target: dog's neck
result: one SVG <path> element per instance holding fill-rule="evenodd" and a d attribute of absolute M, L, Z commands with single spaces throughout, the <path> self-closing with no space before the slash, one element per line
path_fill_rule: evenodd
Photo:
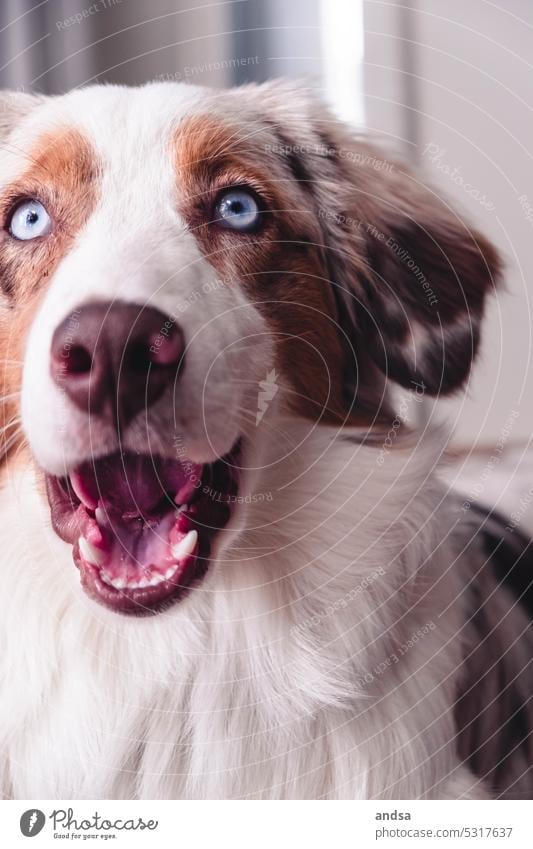
<path fill-rule="evenodd" d="M 375 671 L 415 629 L 439 618 L 431 602 L 423 603 L 440 565 L 424 563 L 434 543 L 425 525 L 439 499 L 431 480 L 432 448 L 397 444 L 386 455 L 361 441 L 361 434 L 317 428 L 306 434 L 294 423 L 286 433 L 297 447 L 284 461 L 270 465 L 272 447 L 265 440 L 258 475 L 242 485 L 241 527 L 229 531 L 203 583 L 182 602 L 156 616 L 143 619 L 120 617 L 95 605 L 81 593 L 69 548 L 54 536 L 31 467 L 14 469 L 0 506 L 8 529 L 3 546 L 2 639 L 20 629 L 20 616 L 28 624 L 17 655 L 6 653 L 2 675 L 12 696 L 2 704 L 1 728 L 20 750 L 44 744 L 42 722 L 57 752 L 72 752 L 77 740 L 98 741 L 95 752 L 82 752 L 83 763 L 66 768 L 63 756 L 40 758 L 48 767 L 47 779 L 12 765 L 11 791 L 28 796 L 47 785 L 50 796 L 143 794 L 150 797 L 260 795 L 263 785 L 268 796 L 326 796 L 339 781 L 325 765 L 334 758 L 336 744 L 348 752 L 354 742 L 336 727 L 396 686 L 396 675 L 378 676 Z M 347 775 L 346 795 L 367 791 L 354 789 L 353 776 Z M 349 754 L 334 767 L 338 771 L 344 762 L 354 771 L 354 760 Z M 430 634 L 421 650 L 436 651 Z M 356 759 L 364 773 L 365 753 L 360 751 Z M 448 673 L 435 665 L 436 682 Z M 283 754 L 296 747 L 294 758 Z"/>

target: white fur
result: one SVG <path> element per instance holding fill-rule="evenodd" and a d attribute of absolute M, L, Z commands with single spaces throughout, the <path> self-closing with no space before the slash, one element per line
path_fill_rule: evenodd
<path fill-rule="evenodd" d="M 242 407 L 251 407 L 246 393 L 262 379 L 273 351 L 264 321 L 239 286 L 220 281 L 176 211 L 176 179 L 171 144 L 178 122 L 190 115 L 192 106 L 207 109 L 197 88 L 170 86 L 174 96 L 169 99 L 167 86 L 155 86 L 125 92 L 120 87 L 96 88 L 72 93 L 38 108 L 15 138 L 13 149 L 27 148 L 40 134 L 67 124 L 82 131 L 104 165 L 98 204 L 73 246 L 58 266 L 28 337 L 22 393 L 22 418 L 36 459 L 48 472 L 60 475 L 85 459 L 89 444 L 94 455 L 112 449 L 117 438 L 111 427 L 76 410 L 49 377 L 49 350 L 54 329 L 87 302 L 120 300 L 153 307 L 176 319 L 185 333 L 187 366 L 180 381 L 175 410 L 168 416 L 168 401 L 151 409 L 141 425 L 124 434 L 123 448 L 172 451 L 178 437 L 191 460 L 206 462 L 228 452 L 240 434 L 238 418 Z M 25 164 L 23 157 L 11 154 L 0 166 L 14 176 Z M 216 421 L 216 427 L 209 426 L 203 435 L 204 423 Z M 58 427 L 68 438 L 56 439 Z"/>
<path fill-rule="evenodd" d="M 121 88 L 100 88 L 66 96 L 40 107 L 28 118 L 0 162 L 2 174 L 15 175 L 25 164 L 18 151 L 46 128 L 71 122 L 87 135 L 106 165 L 100 203 L 55 274 L 31 329 L 26 350 L 22 403 L 24 425 L 34 457 L 48 472 L 60 474 L 91 454 L 113 449 L 114 434 L 74 409 L 50 381 L 48 359 L 52 332 L 67 315 L 90 300 L 122 298 L 179 314 L 190 351 L 173 420 L 156 404 L 146 427 L 130 428 L 124 447 L 169 451 L 176 436 L 184 440 L 188 457 L 205 461 L 230 449 L 237 435 L 245 429 L 244 475 L 240 504 L 229 527 L 221 533 L 207 576 L 184 600 L 156 616 L 139 619 L 120 616 L 96 605 L 82 593 L 70 548 L 51 531 L 48 507 L 38 489 L 33 465 L 11 460 L 0 496 L 2 591 L 0 601 L 0 784 L 3 795 L 24 798 L 396 798 L 484 796 L 485 792 L 455 756 L 452 708 L 461 649 L 456 636 L 462 621 L 453 551 L 446 535 L 447 517 L 432 470 L 439 446 L 404 441 L 400 434 L 387 452 L 364 443 L 364 433 L 314 426 L 287 416 L 282 386 L 256 429 L 257 385 L 275 365 L 267 325 L 236 285 L 216 286 L 216 274 L 175 212 L 174 179 L 167 146 L 177 119 L 202 107 L 203 93 L 191 87 L 152 86 L 124 97 Z M 206 286 L 210 295 L 190 304 L 190 295 Z M 243 337 L 255 340 L 244 356 L 237 348 Z"/>
<path fill-rule="evenodd" d="M 36 491 L 31 469 L 20 468 L 4 491 L 0 505 L 7 533 L 2 541 L 4 579 L 1 600 L 2 640 L 0 670 L 3 694 L 0 717 L 4 794 L 17 797 L 286 798 L 404 798 L 485 795 L 455 756 L 451 709 L 460 649 L 455 635 L 460 625 L 460 607 L 453 603 L 457 592 L 451 547 L 436 544 L 433 515 L 441 496 L 431 477 L 433 457 L 430 445 L 398 447 L 377 465 L 375 449 L 352 443 L 327 428 L 306 436 L 291 422 L 283 422 L 283 432 L 296 442 L 305 436 L 305 447 L 260 475 L 265 501 L 244 506 L 240 523 L 255 530 L 229 532 L 203 584 L 176 606 L 152 619 L 128 619 L 98 608 L 81 593 L 69 549 L 49 530 L 46 508 Z M 434 624 L 408 651 L 380 673 L 381 665 L 429 623 Z M 439 539 L 443 537 L 445 510 L 439 504 Z M 322 463 L 309 465 L 309 457 L 322 455 Z M 265 444 L 265 462 L 273 449 Z"/>

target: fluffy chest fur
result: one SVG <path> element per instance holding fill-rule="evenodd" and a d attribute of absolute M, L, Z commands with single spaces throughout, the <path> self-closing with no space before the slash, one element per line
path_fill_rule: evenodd
<path fill-rule="evenodd" d="M 335 441 L 326 429 L 312 444 L 324 460 L 310 469 L 295 462 L 289 473 L 303 473 L 289 494 L 279 473 L 268 480 L 268 496 L 259 509 L 249 506 L 245 533 L 234 532 L 199 595 L 154 620 L 120 619 L 95 606 L 80 593 L 66 547 L 49 530 L 32 471 L 20 462 L 4 483 L 0 507 L 4 518 L 1 550 L 3 575 L 1 650 L 3 793 L 17 797 L 344 798 L 441 796 L 457 772 L 451 709 L 459 659 L 457 606 L 450 608 L 456 592 L 452 553 L 445 544 L 436 546 L 430 519 L 440 500 L 439 490 L 427 475 L 432 460 L 430 447 L 397 451 L 381 466 L 375 463 L 375 450 L 345 440 Z M 381 509 L 368 509 L 371 500 Z"/>

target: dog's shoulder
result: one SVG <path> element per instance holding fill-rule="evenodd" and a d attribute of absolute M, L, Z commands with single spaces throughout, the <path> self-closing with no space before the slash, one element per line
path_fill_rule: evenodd
<path fill-rule="evenodd" d="M 455 709 L 459 753 L 477 775 L 488 782 L 495 795 L 510 798 L 531 798 L 533 793 L 533 678 L 531 673 L 533 646 L 533 542 L 502 514 L 479 505 L 472 505 L 467 515 L 458 518 L 458 528 L 462 538 L 460 568 L 466 570 L 462 602 L 465 614 L 463 662 Z"/>

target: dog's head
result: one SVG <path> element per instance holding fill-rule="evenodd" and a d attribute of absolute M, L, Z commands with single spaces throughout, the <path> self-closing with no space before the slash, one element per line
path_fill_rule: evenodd
<path fill-rule="evenodd" d="M 278 83 L 220 93 L 178 84 L 156 84 L 137 89 L 96 86 L 53 99 L 5 93 L 0 101 L 0 217 L 1 345 L 4 376 L 4 453 L 18 446 L 18 419 L 46 488 L 54 531 L 70 546 L 86 592 L 109 607 L 126 612 L 156 611 L 201 579 L 222 529 L 234 518 L 243 465 L 251 465 L 263 433 L 276 433 L 276 416 L 299 416 L 315 424 L 347 421 L 369 429 L 384 417 L 387 379 L 434 394 L 451 392 L 465 381 L 477 348 L 484 301 L 500 270 L 496 252 L 434 193 L 399 164 L 389 162 L 334 119 L 302 89 Z"/>

